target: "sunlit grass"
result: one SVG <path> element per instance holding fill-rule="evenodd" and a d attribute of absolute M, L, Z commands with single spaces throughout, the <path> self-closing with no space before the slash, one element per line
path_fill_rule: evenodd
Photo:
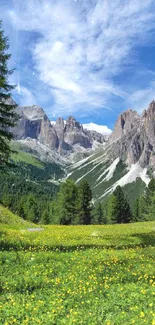
<path fill-rule="evenodd" d="M 8 325 L 12 324 L 25 325 L 23 324 L 34 325 L 38 324 L 51 325 L 70 324 L 103 325 L 154 324 L 154 312 L 153 308 L 154 294 L 154 238 L 155 222 L 146 222 L 127 225 L 89 226 L 43 226 L 44 230 L 36 232 L 29 231 L 26 227 L 13 229 L 1 224 L 1 262 L 2 272 L 0 289 L 2 294 L 1 303 L 0 324 Z"/>

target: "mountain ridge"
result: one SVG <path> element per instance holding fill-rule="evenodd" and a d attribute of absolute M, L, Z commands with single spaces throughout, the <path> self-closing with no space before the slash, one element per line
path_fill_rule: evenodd
<path fill-rule="evenodd" d="M 34 147 L 36 151 L 41 152 L 41 156 L 42 156 L 43 146 L 46 152 L 50 153 L 49 157 L 56 154 L 60 155 L 61 159 L 66 161 L 71 159 L 73 161 L 78 159 L 86 154 L 90 153 L 96 147 L 102 145 L 107 141 L 107 137 L 105 137 L 101 134 L 95 131 L 86 130 L 73 116 L 69 116 L 65 123 L 64 122 L 63 118 L 59 117 L 56 121 L 55 125 L 52 125 L 51 122 L 45 113 L 43 109 L 35 105 L 31 106 L 23 107 L 17 107 L 17 113 L 19 116 L 19 120 L 17 125 L 11 130 L 14 135 L 14 139 L 21 142 L 27 146 Z M 76 157 L 79 152 L 79 158 Z M 48 157 L 42 157 L 44 159 Z"/>
<path fill-rule="evenodd" d="M 152 101 L 147 109 L 143 111 L 141 116 L 135 111 L 130 109 L 125 111 L 120 114 L 115 124 L 114 129 L 106 142 L 104 136 L 94 131 L 85 130 L 81 124 L 71 115 L 64 123 L 63 117 L 58 118 L 54 126 L 50 121 L 42 109 L 37 106 L 23 108 L 17 107 L 20 112 L 20 118 L 18 126 L 13 131 L 18 133 L 16 140 L 29 147 L 36 152 L 38 151 L 41 159 L 46 161 L 54 159 L 56 163 L 65 166 L 66 174 L 62 181 L 69 177 L 73 178 L 75 182 L 79 182 L 85 178 L 90 184 L 92 188 L 94 200 L 101 200 L 108 195 L 119 185 L 126 187 L 140 186 L 143 190 L 149 183 L 150 177 L 154 176 L 155 168 L 155 101 Z"/>

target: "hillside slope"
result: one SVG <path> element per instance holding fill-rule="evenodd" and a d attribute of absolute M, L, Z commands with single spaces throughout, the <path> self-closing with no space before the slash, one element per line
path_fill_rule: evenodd
<path fill-rule="evenodd" d="M 11 212 L 8 208 L 6 208 L 0 204 L 0 224 L 11 226 L 11 228 L 13 227 L 24 228 L 31 227 L 35 227 L 36 225 L 21 218 L 15 214 Z"/>

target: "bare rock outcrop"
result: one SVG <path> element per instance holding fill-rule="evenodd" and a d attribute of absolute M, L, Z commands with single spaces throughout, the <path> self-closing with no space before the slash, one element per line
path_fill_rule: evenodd
<path fill-rule="evenodd" d="M 59 140 L 56 131 L 52 125 L 51 124 L 48 118 L 44 112 L 43 109 L 37 106 L 33 106 L 31 107 L 23 107 L 25 108 L 19 107 L 17 109 L 17 114 L 19 115 L 19 119 L 18 123 L 14 129 L 12 130 L 16 139 L 19 140 L 29 138 L 36 139 L 41 143 L 51 148 L 58 148 L 59 144 Z"/>
<path fill-rule="evenodd" d="M 109 143 L 111 146 L 110 153 L 114 158 L 119 157 L 126 161 L 128 165 L 134 164 L 139 161 L 142 167 L 145 167 L 153 164 L 155 169 L 154 161 L 155 161 L 154 157 L 155 153 L 155 101 L 152 101 L 149 106 L 147 110 L 144 111 L 141 117 L 134 111 L 128 110 L 120 115 L 115 125 L 114 130 L 109 139 Z"/>
<path fill-rule="evenodd" d="M 65 154 L 68 152 L 73 152 L 75 147 L 77 152 L 79 148 L 88 149 L 92 149 L 94 139 L 100 143 L 104 143 L 104 137 L 96 132 L 84 130 L 82 125 L 72 116 L 69 117 L 66 122 L 60 116 L 56 122 L 53 126 L 42 108 L 34 105 L 30 107 L 17 107 L 17 112 L 19 116 L 19 121 L 15 128 L 12 130 L 14 134 L 16 140 L 22 140 L 27 138 L 36 140 L 40 143 L 51 149 L 58 150 L 59 154 Z"/>

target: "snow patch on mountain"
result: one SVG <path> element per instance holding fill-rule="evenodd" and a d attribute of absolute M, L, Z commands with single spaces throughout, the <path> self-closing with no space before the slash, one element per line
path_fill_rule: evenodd
<path fill-rule="evenodd" d="M 76 183 L 80 182 L 85 176 L 89 174 L 99 166 L 102 162 L 100 162 L 91 169 L 79 178 L 77 179 Z"/>
<path fill-rule="evenodd" d="M 113 163 L 106 169 L 104 171 L 97 179 L 96 183 L 97 183 L 94 187 L 94 188 L 101 184 L 103 181 L 108 181 L 112 178 L 117 165 L 120 160 L 118 157 L 117 159 L 115 159 Z M 103 179 L 98 183 L 97 182 L 106 174 L 107 174 L 105 178 Z"/>
<path fill-rule="evenodd" d="M 131 183 L 135 182 L 137 178 L 141 178 L 144 183 L 148 186 L 150 179 L 147 174 L 147 168 L 143 168 L 141 167 L 139 162 L 135 163 L 137 164 L 132 164 L 129 170 L 126 175 L 125 175 L 112 186 L 101 196 L 100 195 L 100 199 L 104 197 L 108 194 L 112 193 L 116 188 L 117 186 L 121 186 L 122 187 L 130 183 Z"/>

